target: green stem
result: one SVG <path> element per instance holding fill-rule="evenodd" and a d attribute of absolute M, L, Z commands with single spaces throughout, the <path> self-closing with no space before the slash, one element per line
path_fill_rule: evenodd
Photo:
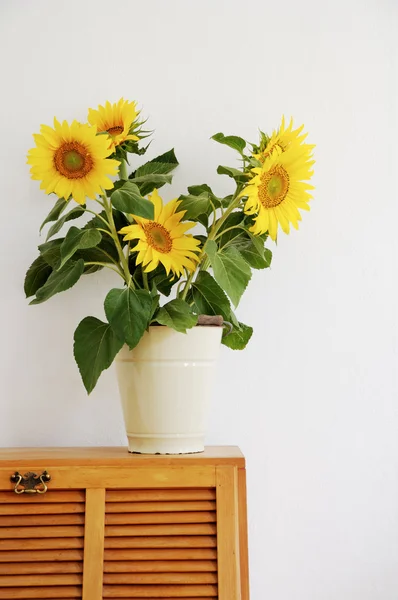
<path fill-rule="evenodd" d="M 195 270 L 191 272 L 185 284 L 185 286 L 181 295 L 181 299 L 184 300 L 185 300 L 187 295 L 194 276 L 197 270 L 196 268 Z"/>
<path fill-rule="evenodd" d="M 214 240 L 219 230 L 228 217 L 239 205 L 241 200 L 240 193 L 243 187 L 242 185 L 238 185 L 234 195 L 233 196 L 230 204 L 218 221 L 212 226 L 208 239 Z"/>
<path fill-rule="evenodd" d="M 209 201 L 212 207 L 213 213 L 213 221 L 212 226 L 216 223 L 217 217 L 217 211 L 214 204 L 210 199 Z"/>
<path fill-rule="evenodd" d="M 176 297 L 179 298 L 181 297 L 180 294 L 181 287 L 185 284 L 187 280 L 182 279 L 177 285 Z"/>
<path fill-rule="evenodd" d="M 214 240 L 216 240 L 227 232 L 236 229 L 240 229 L 244 230 L 244 228 L 240 225 L 236 225 L 225 229 L 221 232 L 217 234 L 214 238 Z"/>
<path fill-rule="evenodd" d="M 142 271 L 143 283 L 146 290 L 150 291 L 148 280 L 148 276 L 146 272 L 144 270 Z"/>
<path fill-rule="evenodd" d="M 105 210 L 107 215 L 109 227 L 118 253 L 122 269 L 124 273 L 124 278 L 128 286 L 134 288 L 134 287 L 128 265 L 128 262 L 123 252 L 118 235 L 114 221 L 113 216 L 112 206 L 110 202 L 108 203 L 105 193 L 102 196 L 104 203 Z"/>
<path fill-rule="evenodd" d="M 99 204 L 102 208 L 105 208 L 105 206 L 103 202 L 98 198 L 94 198 L 93 200 Z M 104 191 L 103 196 L 107 197 L 106 196 L 105 192 Z M 96 215 L 98 214 L 96 213 L 95 213 Z"/>
<path fill-rule="evenodd" d="M 110 229 L 106 230 L 101 228 L 95 228 L 99 231 L 106 234 L 112 238 L 113 240 L 113 236 L 112 233 L 108 230 Z M 108 221 L 107 224 L 108 226 Z"/>
<path fill-rule="evenodd" d="M 96 213 L 96 212 L 89 209 L 85 208 L 84 211 L 90 213 L 94 215 L 102 221 L 107 225 L 109 225 L 108 224 L 107 220 L 103 218 L 100 214 Z"/>
<path fill-rule="evenodd" d="M 120 270 L 114 267 L 108 263 L 101 262 L 97 261 L 88 261 L 90 262 L 85 262 L 85 266 L 96 265 L 96 266 L 100 266 L 111 269 L 111 270 L 115 272 L 119 275 L 123 275 Z"/>
<path fill-rule="evenodd" d="M 127 164 L 125 160 L 121 160 L 121 163 L 119 167 L 119 178 L 122 180 L 126 180 L 128 179 Z"/>
<path fill-rule="evenodd" d="M 118 267 L 119 271 L 123 278 L 124 278 L 124 274 L 120 267 L 119 263 L 107 252 L 101 248 L 97 246 L 96 249 L 97 250 L 101 252 L 102 254 L 108 258 L 110 262 Z"/>
<path fill-rule="evenodd" d="M 206 256 L 202 262 L 199 268 L 199 271 L 206 271 L 210 265 L 210 260 L 207 255 Z"/>
<path fill-rule="evenodd" d="M 209 240 L 215 240 L 219 230 L 228 217 L 239 205 L 241 200 L 240 193 L 243 187 L 242 185 L 237 185 L 237 188 L 231 200 L 231 203 L 217 222 L 213 224 L 208 237 Z M 204 249 L 202 249 L 196 269 L 192 272 L 190 274 L 186 282 L 185 286 L 181 295 L 181 299 L 185 300 L 194 277 L 198 270 L 202 271 L 208 268 L 210 262 Z"/>

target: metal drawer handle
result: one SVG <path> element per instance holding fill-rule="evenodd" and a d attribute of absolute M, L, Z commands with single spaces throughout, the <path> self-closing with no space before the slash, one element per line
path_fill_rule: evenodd
<path fill-rule="evenodd" d="M 51 477 L 47 471 L 45 471 L 40 475 L 35 474 L 37 473 L 29 472 L 22 476 L 19 472 L 15 472 L 10 478 L 11 482 L 15 483 L 14 492 L 18 494 L 26 493 L 33 494 L 33 493 L 42 494 L 46 493 L 48 488 L 46 482 L 50 482 Z"/>

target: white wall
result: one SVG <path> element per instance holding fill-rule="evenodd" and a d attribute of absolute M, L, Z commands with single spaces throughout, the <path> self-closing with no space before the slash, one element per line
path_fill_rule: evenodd
<path fill-rule="evenodd" d="M 109 445 L 126 444 L 113 371 L 106 372 L 94 393 L 87 399 L 71 351 L 73 330 L 88 313 L 102 317 L 102 301 L 114 278 L 104 273 L 88 277 L 72 290 L 36 307 L 29 307 L 22 290 L 23 274 L 36 254 L 38 227 L 51 204 L 30 179 L 24 157 L 41 123 L 51 123 L 53 117 L 85 119 L 87 107 L 123 96 L 138 100 L 156 133 L 149 157 L 174 147 L 181 163 L 168 199 L 182 192 L 188 184 L 207 182 L 220 193 L 229 193 L 230 181 L 214 173 L 218 164 L 235 164 L 233 152 L 208 140 L 218 130 L 255 140 L 258 126 L 268 131 L 278 124 L 282 112 L 305 124 L 316 144 L 316 197 L 298 232 L 280 238 L 271 271 L 256 273 L 238 312 L 242 320 L 255 325 L 255 336 L 245 353 L 223 350 L 208 443 L 240 445 L 248 459 L 252 600 L 398 600 L 397 284 L 396 259 L 397 188 L 392 169 L 397 163 L 397 41 L 397 3 L 393 0 L 319 2 L 312 0 L 263 1 L 117 0 L 20 1 L 4 0 L 0 3 L 1 119 L 1 234 L 0 238 L 1 398 L 0 445 Z"/>

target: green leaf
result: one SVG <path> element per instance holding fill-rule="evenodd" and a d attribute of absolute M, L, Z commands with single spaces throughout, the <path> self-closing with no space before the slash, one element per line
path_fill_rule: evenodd
<path fill-rule="evenodd" d="M 127 140 L 127 142 L 123 142 L 122 146 L 117 146 L 116 151 L 116 156 L 115 158 L 119 159 L 118 153 L 118 149 L 122 150 L 119 157 L 124 159 L 122 160 L 127 160 L 127 153 L 132 154 L 138 154 L 138 156 L 144 154 L 148 150 L 149 144 L 140 148 L 137 141 L 132 140 Z"/>
<path fill-rule="evenodd" d="M 159 292 L 166 296 L 170 295 L 172 288 L 177 282 L 179 278 L 175 278 L 171 275 L 167 275 L 163 267 L 163 272 L 156 273 L 158 269 L 153 272 L 156 275 L 153 277 L 151 277 L 152 271 L 148 274 L 150 285 L 154 285 Z"/>
<path fill-rule="evenodd" d="M 113 212 L 113 217 L 116 229 L 118 231 L 123 227 L 130 224 L 130 221 L 129 221 L 124 213 L 118 210 L 114 209 Z M 120 236 L 118 237 L 122 237 L 124 236 Z"/>
<path fill-rule="evenodd" d="M 246 141 L 242 138 L 237 136 L 226 136 L 221 132 L 212 136 L 211 140 L 212 139 L 219 143 L 224 144 L 236 150 L 240 153 L 242 153 L 246 145 Z"/>
<path fill-rule="evenodd" d="M 175 169 L 179 164 L 176 158 L 175 153 L 173 148 L 171 150 L 149 161 L 143 165 L 138 168 L 131 178 L 133 179 L 136 177 L 151 174 L 165 174 L 169 173 Z"/>
<path fill-rule="evenodd" d="M 151 310 L 150 315 L 150 321 L 151 321 L 156 311 L 158 310 L 159 306 L 160 295 L 155 293 L 153 294 L 151 294 L 152 302 Z"/>
<path fill-rule="evenodd" d="M 224 207 L 228 207 L 231 203 L 231 202 L 234 197 L 232 194 L 229 195 L 221 199 L 220 200 L 221 206 Z"/>
<path fill-rule="evenodd" d="M 218 239 L 218 244 L 220 248 L 224 247 L 228 243 L 239 236 L 242 236 L 244 232 L 241 227 L 243 227 L 244 215 L 242 211 L 237 211 L 231 213 L 224 222 L 220 228 L 219 233 L 222 234 Z M 221 233 L 228 229 L 225 233 Z"/>
<path fill-rule="evenodd" d="M 149 323 L 152 307 L 152 298 L 149 292 L 145 290 L 132 290 L 131 288 L 119 289 L 115 288 L 110 291 L 106 297 L 104 305 L 107 318 L 112 327 L 118 336 L 129 345 L 130 349 L 134 348 L 137 345 Z"/>
<path fill-rule="evenodd" d="M 210 202 L 208 193 L 206 192 L 198 196 L 190 195 L 181 195 L 178 199 L 182 201 L 178 208 L 178 211 L 187 211 L 183 218 L 183 220 L 196 220 L 199 216 L 209 214 L 212 209 Z"/>
<path fill-rule="evenodd" d="M 127 140 L 129 141 L 122 143 L 123 153 L 133 153 L 138 155 L 142 155 L 145 154 L 149 146 L 149 143 L 147 146 L 143 147 L 140 148 L 137 142 L 133 140 Z M 122 147 L 118 146 L 116 150 L 117 150 Z M 117 155 L 116 158 L 118 158 Z"/>
<path fill-rule="evenodd" d="M 137 186 L 130 181 L 126 181 L 122 186 L 114 191 L 111 195 L 111 200 L 114 207 L 119 210 L 125 213 L 133 214 L 137 216 L 153 220 L 154 216 L 154 206 L 152 202 L 143 198 Z"/>
<path fill-rule="evenodd" d="M 193 237 L 199 241 L 202 247 L 203 247 L 207 240 L 207 236 L 203 235 L 194 235 Z"/>
<path fill-rule="evenodd" d="M 214 206 L 218 208 L 224 205 L 223 200 L 215 195 L 211 189 L 207 184 L 200 184 L 198 185 L 189 186 L 188 189 L 189 194 L 193 196 L 201 196 L 207 194 L 209 199 Z M 208 210 L 208 214 L 210 214 L 210 210 L 212 210 L 211 204 Z"/>
<path fill-rule="evenodd" d="M 189 186 L 188 189 L 189 194 L 193 195 L 194 196 L 199 196 L 204 193 L 206 193 L 210 196 L 215 197 L 210 187 L 206 184 L 198 184 L 200 185 Z"/>
<path fill-rule="evenodd" d="M 204 315 L 222 315 L 225 320 L 229 322 L 230 312 L 230 304 L 228 299 L 224 292 L 209 273 L 205 271 L 200 271 L 187 296 L 187 301 L 193 304 L 196 313 Z"/>
<path fill-rule="evenodd" d="M 60 292 L 65 291 L 73 286 L 78 281 L 82 274 L 84 269 L 84 260 L 80 259 L 77 262 L 71 261 L 61 269 L 56 271 L 53 271 L 44 285 L 37 290 L 35 299 L 30 302 L 30 304 L 38 304 L 43 302 Z"/>
<path fill-rule="evenodd" d="M 235 328 L 240 328 L 240 325 L 238 320 L 235 314 L 231 308 L 230 313 L 228 320 L 233 326 Z"/>
<path fill-rule="evenodd" d="M 210 260 L 214 273 L 215 280 L 225 291 L 233 303 L 235 307 L 239 304 L 240 299 L 251 277 L 251 272 L 250 268 L 237 249 L 233 246 L 229 246 L 217 252 L 217 245 L 214 241 L 210 240 L 205 244 L 205 250 Z"/>
<path fill-rule="evenodd" d="M 91 248 L 98 245 L 101 241 L 102 237 L 100 232 L 95 229 L 80 229 L 76 227 L 71 227 L 68 232 L 61 246 L 60 250 L 61 262 L 59 268 L 62 268 L 65 263 L 74 255 L 77 250 Z"/>
<path fill-rule="evenodd" d="M 57 220 L 61 214 L 69 204 L 69 200 L 65 200 L 64 198 L 59 198 L 41 225 L 39 231 L 41 232 L 44 226 L 48 223 Z"/>
<path fill-rule="evenodd" d="M 65 238 L 55 238 L 57 239 L 41 244 L 38 248 L 40 253 L 43 259 L 54 269 L 59 265 L 60 257 L 60 248 Z"/>
<path fill-rule="evenodd" d="M 109 253 L 105 254 L 101 250 L 102 246 L 102 242 L 104 242 L 107 240 L 103 240 L 98 246 L 86 249 L 81 250 L 77 250 L 74 256 L 74 260 L 77 260 L 79 258 L 83 258 L 87 262 L 99 262 L 110 263 L 114 261 L 106 255 Z M 97 265 L 90 265 L 90 267 L 94 267 Z"/>
<path fill-rule="evenodd" d="M 167 174 L 173 171 L 179 164 L 177 160 L 173 149 L 155 158 L 138 168 L 136 172 L 131 174 L 129 178 L 135 182 L 136 178 L 148 175 L 152 175 L 156 174 L 163 175 Z M 152 191 L 155 187 L 159 188 L 167 182 L 161 183 L 160 181 L 155 185 L 148 180 L 148 182 L 142 183 L 139 186 L 142 195 L 146 195 Z"/>
<path fill-rule="evenodd" d="M 222 344 L 234 350 L 241 350 L 245 348 L 251 337 L 253 332 L 253 328 L 242 323 L 239 323 L 239 327 L 234 327 L 233 331 L 222 338 Z"/>
<path fill-rule="evenodd" d="M 32 296 L 36 294 L 37 290 L 45 284 L 52 272 L 52 267 L 44 260 L 42 256 L 39 256 L 32 264 L 28 270 L 25 277 L 24 286 L 24 290 L 27 298 Z"/>
<path fill-rule="evenodd" d="M 170 184 L 172 181 L 172 175 L 166 174 L 146 174 L 148 175 L 137 176 L 130 180 L 140 188 L 140 192 L 142 195 L 142 189 L 145 184 L 145 187 L 151 187 L 151 190 L 145 192 L 145 195 L 151 192 L 154 188 L 159 188 L 166 184 Z"/>
<path fill-rule="evenodd" d="M 123 340 L 119 339 L 109 324 L 105 323 L 94 317 L 86 317 L 80 323 L 74 333 L 74 356 L 80 372 L 83 382 L 88 394 L 93 390 L 101 373 L 111 365 L 115 357 L 123 345 Z"/>
<path fill-rule="evenodd" d="M 161 307 L 155 318 L 158 323 L 169 327 L 181 333 L 186 333 L 186 330 L 194 327 L 197 323 L 198 318 L 197 315 L 193 314 L 192 310 L 188 303 L 181 299 L 174 299 Z"/>
<path fill-rule="evenodd" d="M 221 249 L 226 245 L 232 245 L 239 251 L 242 256 L 251 267 L 257 269 L 263 269 L 270 266 L 272 255 L 271 251 L 265 248 L 264 245 L 267 236 L 255 236 L 247 229 L 250 225 L 245 222 L 245 216 L 242 211 L 237 211 L 230 214 L 225 221 L 220 229 L 221 234 L 224 230 L 228 230 L 218 238 L 218 244 Z"/>
<path fill-rule="evenodd" d="M 171 273 L 167 274 L 163 265 L 159 264 L 157 268 L 147 274 L 149 286 L 152 293 L 159 292 L 165 296 L 169 296 L 173 287 L 179 280 L 181 276 L 176 276 Z M 138 254 L 136 251 L 129 254 L 129 270 L 133 278 L 134 283 L 140 288 L 144 288 L 143 274 L 142 265 L 137 265 L 136 261 Z"/>
<path fill-rule="evenodd" d="M 219 174 L 223 174 L 227 175 L 235 180 L 236 182 L 241 183 L 247 183 L 248 181 L 248 175 L 237 169 L 225 166 L 224 166 L 219 165 L 217 169 L 217 173 Z"/>
<path fill-rule="evenodd" d="M 64 224 L 68 221 L 78 218 L 83 215 L 85 211 L 83 207 L 77 206 L 70 211 L 65 215 L 59 219 L 56 223 L 53 224 L 49 230 L 47 235 L 46 240 L 47 241 L 54 235 L 60 231 Z"/>
<path fill-rule="evenodd" d="M 240 236 L 233 245 L 240 253 L 245 260 L 252 268 L 261 269 L 269 268 L 272 260 L 272 253 L 269 249 L 264 247 L 264 240 L 257 236 L 252 235 L 249 231 L 245 231 L 243 236 Z"/>
<path fill-rule="evenodd" d="M 85 275 L 92 274 L 98 271 L 103 270 L 104 267 L 101 265 L 85 265 L 84 271 L 83 274 Z"/>
<path fill-rule="evenodd" d="M 82 229 L 86 229 L 99 228 L 104 229 L 108 226 L 103 222 L 102 218 L 103 219 L 107 220 L 107 215 L 105 211 L 103 210 L 97 215 L 93 217 L 84 225 Z M 113 214 L 117 213 L 121 214 L 119 211 L 113 210 Z M 110 232 L 109 225 L 108 227 L 108 228 Z"/>
<path fill-rule="evenodd" d="M 119 260 L 117 249 L 113 242 L 108 236 L 104 236 L 99 244 L 95 247 L 82 250 L 77 250 L 74 255 L 75 260 L 82 258 L 87 262 L 97 261 L 102 262 L 111 262 L 111 259 L 101 251 L 103 250 L 113 259 L 117 261 Z M 65 238 L 57 238 L 39 246 L 39 250 L 44 260 L 54 269 L 58 268 L 60 261 L 60 254 L 61 246 Z M 85 273 L 97 271 L 101 268 L 93 265 L 89 267 L 91 269 L 86 268 Z"/>
<path fill-rule="evenodd" d="M 111 262 L 111 259 L 106 256 L 102 251 L 102 250 L 106 252 L 114 261 L 119 262 L 119 255 L 115 244 L 113 240 L 107 235 L 103 235 L 100 243 L 94 248 L 82 251 L 78 251 L 77 254 L 79 256 L 81 252 L 82 257 L 86 256 L 102 255 L 101 262 Z M 87 261 L 95 260 L 97 259 L 91 258 L 86 258 Z"/>
<path fill-rule="evenodd" d="M 106 211 L 101 211 L 98 215 L 94 217 L 89 221 L 86 224 L 82 229 L 109 229 L 106 224 L 102 221 L 100 217 L 107 219 Z M 114 241 L 110 237 L 110 236 L 102 233 L 102 242 L 98 245 L 107 251 L 118 260 L 118 253 Z M 113 209 L 113 218 L 116 230 L 119 231 L 124 227 L 130 224 L 130 223 L 124 214 L 120 210 Z M 127 243 L 122 241 L 123 235 L 119 235 L 119 239 L 123 247 Z"/>

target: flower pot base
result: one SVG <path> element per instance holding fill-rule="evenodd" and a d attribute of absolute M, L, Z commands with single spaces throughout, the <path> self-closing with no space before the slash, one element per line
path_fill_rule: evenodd
<path fill-rule="evenodd" d="M 130 453 L 149 454 L 182 454 L 199 453 L 204 451 L 204 434 L 186 436 L 177 434 L 159 435 L 131 434 L 127 433 L 128 441 L 128 449 Z"/>
<path fill-rule="evenodd" d="M 186 454 L 203 452 L 207 418 L 223 327 L 203 326 L 190 328 L 185 334 L 177 332 L 165 326 L 152 326 L 144 334 L 139 344 L 132 351 L 125 345 L 116 357 L 116 367 L 127 435 L 129 451 L 144 454 Z"/>

